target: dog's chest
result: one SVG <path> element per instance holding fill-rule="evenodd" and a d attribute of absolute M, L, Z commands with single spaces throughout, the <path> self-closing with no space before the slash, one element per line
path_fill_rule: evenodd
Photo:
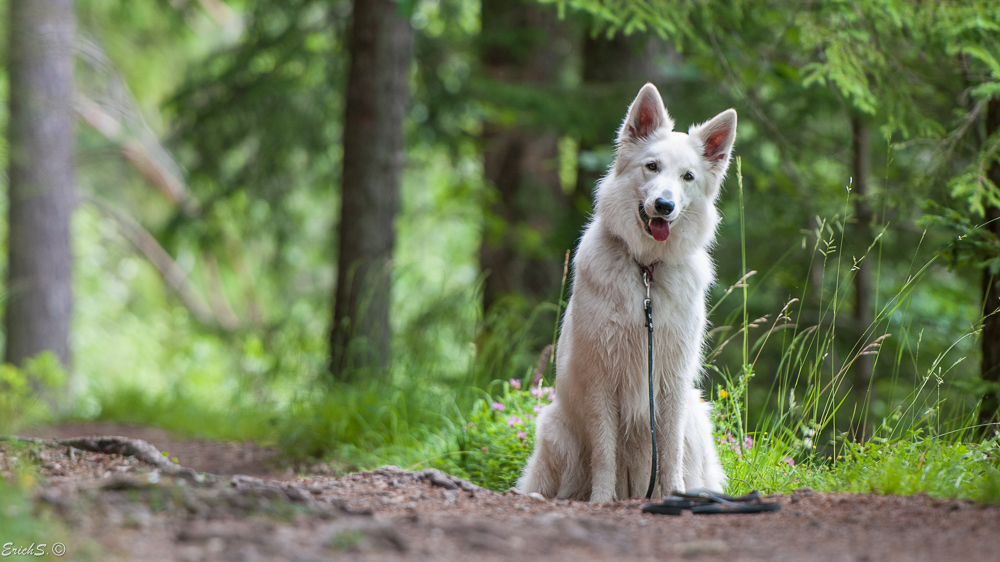
<path fill-rule="evenodd" d="M 640 383 L 646 380 L 646 363 L 648 339 L 644 303 L 646 292 L 638 267 L 628 269 L 617 284 L 581 283 L 573 297 L 573 326 L 585 334 L 586 345 L 604 355 L 606 375 L 614 385 L 630 387 L 636 378 Z M 657 376 L 670 378 L 679 370 L 685 370 L 700 357 L 705 323 L 704 296 L 705 286 L 692 272 L 676 266 L 655 268 L 650 286 L 650 296 L 652 308 L 654 361 Z"/>

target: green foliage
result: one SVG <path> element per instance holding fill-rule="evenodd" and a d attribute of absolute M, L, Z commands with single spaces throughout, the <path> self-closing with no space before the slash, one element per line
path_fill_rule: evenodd
<path fill-rule="evenodd" d="M 363 544 L 368 537 L 363 531 L 357 530 L 347 530 L 336 533 L 332 538 L 331 547 L 336 551 L 348 551 L 352 549 L 356 549 L 359 545 Z"/>
<path fill-rule="evenodd" d="M 423 459 L 426 449 L 434 443 L 431 429 L 437 420 L 424 395 L 411 389 L 371 385 L 367 387 L 340 386 L 324 391 L 305 393 L 279 408 L 272 405 L 240 401 L 231 397 L 209 401 L 202 395 L 187 390 L 153 397 L 139 389 L 120 389 L 112 394 L 98 397 L 102 412 L 97 419 L 165 428 L 183 436 L 235 441 L 251 440 L 281 449 L 289 461 L 334 460 L 338 465 L 353 468 L 370 468 L 390 462 L 407 466 Z"/>
<path fill-rule="evenodd" d="M 306 459 L 313 458 L 344 459 L 361 466 L 377 465 L 388 457 L 403 465 L 409 465 L 419 460 L 418 453 L 428 438 L 430 422 L 427 406 L 419 401 L 424 399 L 411 389 L 387 388 L 372 385 L 367 387 L 339 386 L 324 394 L 292 404 L 275 423 L 279 444 L 294 457 Z"/>
<path fill-rule="evenodd" d="M 1000 242 L 995 234 L 967 212 L 928 201 L 925 205 L 927 212 L 922 221 L 923 225 L 941 228 L 954 236 L 952 243 L 946 246 L 943 253 L 951 266 L 973 266 L 977 268 L 989 270 L 993 274 L 1000 273 Z"/>
<path fill-rule="evenodd" d="M 981 484 L 977 495 L 977 499 L 984 504 L 1000 504 L 1000 471 L 993 466 L 985 472 L 982 478 Z"/>
<path fill-rule="evenodd" d="M 534 446 L 535 432 L 535 418 L 554 396 L 552 388 L 539 385 L 531 385 L 517 378 L 509 381 L 495 381 L 491 387 L 500 389 L 496 396 L 490 396 L 477 400 L 472 407 L 450 426 L 446 452 L 434 460 L 434 465 L 449 473 L 461 476 L 490 489 L 500 492 L 505 492 L 515 485 Z"/>
<path fill-rule="evenodd" d="M 24 362 L 22 369 L 8 363 L 0 365 L 0 435 L 10 435 L 22 425 L 46 420 L 50 415 L 50 405 L 48 401 L 54 398 L 54 393 L 62 389 L 67 377 L 57 356 L 51 352 L 44 352 Z"/>
<path fill-rule="evenodd" d="M 963 171 L 949 180 L 948 185 L 951 196 L 965 205 L 976 216 L 981 217 L 985 215 L 985 207 L 1000 208 L 1000 188 L 988 176 L 988 171 L 991 166 L 995 166 L 1000 159 L 1000 129 L 983 143 L 983 148 L 975 157 L 972 163 Z M 996 252 L 992 252 L 994 257 L 999 257 Z"/>
<path fill-rule="evenodd" d="M 14 546 L 27 549 L 34 543 L 36 555 L 45 560 L 60 560 L 51 551 L 52 543 L 61 542 L 68 547 L 75 559 L 87 559 L 90 547 L 81 540 L 71 541 L 67 539 L 68 534 L 61 520 L 36 503 L 32 497 L 32 493 L 39 483 L 37 471 L 39 459 L 37 445 L 10 441 L 0 443 L 4 458 L 3 471 L 0 475 L 0 529 L 4 533 L 0 540 L 0 546 L 9 542 Z M 39 546 L 46 544 L 44 550 Z"/>
<path fill-rule="evenodd" d="M 223 440 L 252 440 L 267 443 L 272 439 L 272 422 L 274 414 L 261 408 L 234 402 L 230 396 L 217 396 L 211 401 L 203 394 L 193 389 L 178 385 L 168 392 L 161 394 L 153 394 L 139 387 L 115 387 L 94 397 L 101 410 L 95 419 L 164 428 L 180 435 Z"/>
<path fill-rule="evenodd" d="M 469 384 L 481 389 L 489 388 L 495 381 L 522 377 L 529 378 L 539 356 L 537 350 L 543 347 L 551 336 L 550 323 L 555 313 L 555 307 L 548 303 L 543 303 L 531 308 L 524 300 L 517 297 L 509 297 L 496 304 L 484 320 L 481 339 Z"/>
<path fill-rule="evenodd" d="M 0 528 L 4 533 L 0 547 L 7 543 L 14 543 L 10 546 L 25 549 L 34 546 L 30 559 L 47 560 L 61 560 L 50 552 L 53 543 L 66 541 L 66 533 L 53 516 L 37 516 L 33 500 L 27 491 L 11 485 L 4 479 L 0 477 Z"/>
<path fill-rule="evenodd" d="M 826 486 L 832 489 L 864 493 L 901 494 L 927 493 L 933 496 L 978 499 L 985 501 L 997 501 L 989 497 L 990 476 L 998 468 L 996 439 L 982 443 L 966 443 L 950 439 L 928 439 L 918 433 L 897 443 L 860 445 L 848 444 L 843 451 L 844 460 L 831 469 L 830 483 Z"/>
<path fill-rule="evenodd" d="M 789 493 L 798 488 L 808 487 L 818 491 L 909 495 L 923 492 L 934 497 L 971 499 L 985 503 L 1000 503 L 998 492 L 998 450 L 995 438 L 982 443 L 966 441 L 954 435 L 929 438 L 918 431 L 890 442 L 860 444 L 846 441 L 835 455 L 811 455 L 798 460 L 788 432 L 778 432 L 745 440 L 741 445 L 723 435 L 719 450 L 730 478 L 729 492 L 737 494 L 756 488 L 769 493 Z"/>

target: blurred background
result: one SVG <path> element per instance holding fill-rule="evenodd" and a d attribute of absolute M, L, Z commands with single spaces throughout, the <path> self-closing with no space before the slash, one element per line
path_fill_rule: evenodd
<path fill-rule="evenodd" d="M 570 285 L 564 265 L 592 211 L 593 187 L 612 161 L 616 129 L 642 83 L 655 83 L 680 131 L 733 106 L 739 115 L 736 157 L 719 202 L 723 220 L 714 254 L 719 276 L 709 302 L 711 327 L 702 386 L 717 407 L 721 440 L 781 433 L 781 460 L 835 453 L 839 443 L 890 440 L 913 431 L 982 436 L 996 418 L 1000 355 L 1000 293 L 996 281 L 1000 251 L 1000 6 L 993 2 L 630 0 L 2 0 L 3 36 L 0 244 L 4 310 L 3 429 L 68 418 L 142 424 L 200 437 L 258 441 L 300 459 L 332 459 L 354 468 L 384 462 L 417 463 L 460 453 L 464 463 L 502 440 L 508 480 L 530 448 L 530 419 L 498 418 L 481 448 L 470 435 L 502 407 L 516 407 L 512 392 L 552 383 L 551 348 Z"/>

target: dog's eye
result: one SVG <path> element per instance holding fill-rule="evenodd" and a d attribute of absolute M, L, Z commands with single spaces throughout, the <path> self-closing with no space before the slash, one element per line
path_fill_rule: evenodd
<path fill-rule="evenodd" d="M 689 171 L 684 174 L 683 178 L 684 180 L 689 182 L 694 180 L 695 179 L 693 174 Z"/>
<path fill-rule="evenodd" d="M 646 168 L 651 171 L 655 172 L 658 171 L 658 167 L 656 163 L 657 162 L 650 162 L 646 164 Z"/>

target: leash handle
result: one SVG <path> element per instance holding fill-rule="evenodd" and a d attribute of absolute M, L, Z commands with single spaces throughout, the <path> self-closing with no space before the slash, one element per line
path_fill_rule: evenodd
<path fill-rule="evenodd" d="M 644 310 L 648 332 L 647 343 L 648 381 L 650 413 L 650 427 L 652 443 L 652 463 L 650 480 L 646 494 L 647 500 L 652 497 L 657 475 L 657 451 L 655 417 L 655 408 L 653 388 L 653 335 L 652 308 L 650 294 L 650 280 L 652 272 L 652 268 L 641 266 L 646 296 L 644 302 Z"/>

